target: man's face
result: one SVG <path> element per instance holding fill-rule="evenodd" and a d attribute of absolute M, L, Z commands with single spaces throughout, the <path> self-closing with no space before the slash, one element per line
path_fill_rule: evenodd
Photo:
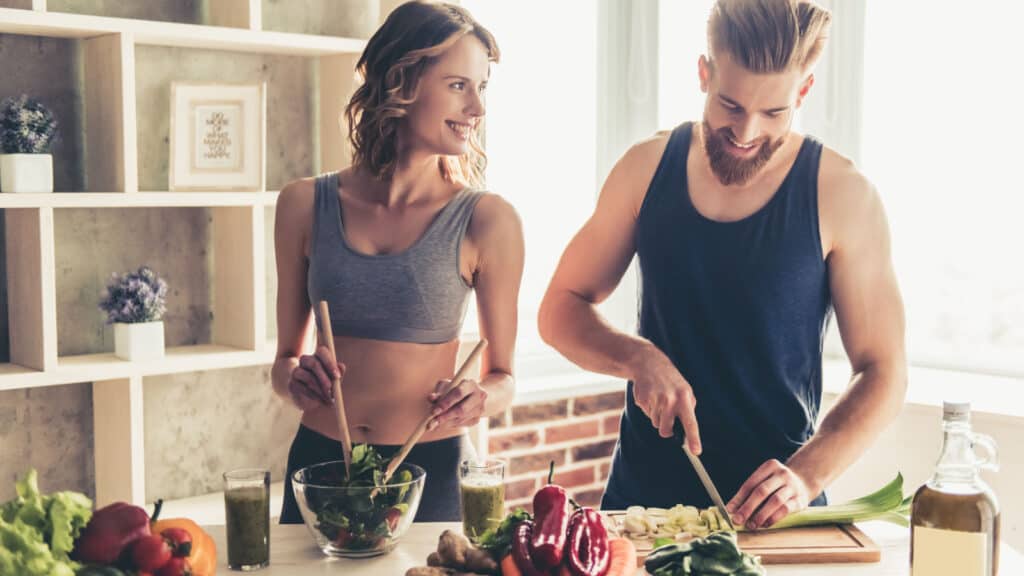
<path fill-rule="evenodd" d="M 792 124 L 793 115 L 813 82 L 813 76 L 805 76 L 798 70 L 780 73 L 758 74 L 749 71 L 736 63 L 728 53 L 714 56 L 713 65 L 702 55 L 699 65 L 701 88 L 707 95 L 703 119 L 704 145 L 712 171 L 722 184 L 742 186 L 760 172 L 784 142 Z"/>

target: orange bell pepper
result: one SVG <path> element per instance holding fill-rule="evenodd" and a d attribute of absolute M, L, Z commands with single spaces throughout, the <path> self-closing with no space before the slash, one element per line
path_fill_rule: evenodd
<path fill-rule="evenodd" d="M 185 518 L 160 519 L 152 523 L 150 531 L 154 534 L 159 534 L 164 530 L 170 528 L 181 528 L 189 532 L 192 538 L 192 547 L 191 552 L 187 559 L 192 571 L 193 576 L 215 576 L 217 563 L 216 546 L 212 538 L 193 521 Z"/>

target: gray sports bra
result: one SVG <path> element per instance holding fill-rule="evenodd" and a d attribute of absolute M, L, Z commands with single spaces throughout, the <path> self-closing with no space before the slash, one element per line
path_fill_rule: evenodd
<path fill-rule="evenodd" d="M 328 301 L 333 334 L 383 340 L 431 344 L 447 342 L 459 336 L 472 287 L 460 276 L 459 261 L 461 244 L 476 204 L 484 193 L 465 189 L 457 193 L 434 218 L 424 233 L 410 248 L 395 254 L 369 255 L 354 250 L 346 241 L 338 189 L 338 172 L 320 175 L 315 181 L 315 200 L 307 283 L 310 301 L 315 305 L 322 300 Z"/>

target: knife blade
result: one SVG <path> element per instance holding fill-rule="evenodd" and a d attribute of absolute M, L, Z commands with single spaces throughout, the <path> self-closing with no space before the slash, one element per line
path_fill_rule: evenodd
<path fill-rule="evenodd" d="M 731 518 L 717 489 L 698 456 L 692 453 L 687 444 L 685 438 L 680 422 L 677 420 L 674 427 L 675 438 L 681 442 L 681 447 L 689 460 L 704 488 L 721 515 L 731 530 L 735 532 L 736 529 L 731 520 Z"/>
<path fill-rule="evenodd" d="M 684 441 L 682 448 L 696 472 L 703 486 L 717 508 L 722 517 L 732 531 L 736 530 L 726 509 L 722 499 L 713 482 L 703 466 L 698 456 L 694 455 Z"/>

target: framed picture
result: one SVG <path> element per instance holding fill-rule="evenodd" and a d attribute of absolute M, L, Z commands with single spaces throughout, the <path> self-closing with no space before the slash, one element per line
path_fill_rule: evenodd
<path fill-rule="evenodd" d="M 264 191 L 265 187 L 266 113 L 265 83 L 241 85 L 176 83 L 171 86 L 171 111 L 170 132 L 169 187 L 171 191 L 204 190 Z"/>

